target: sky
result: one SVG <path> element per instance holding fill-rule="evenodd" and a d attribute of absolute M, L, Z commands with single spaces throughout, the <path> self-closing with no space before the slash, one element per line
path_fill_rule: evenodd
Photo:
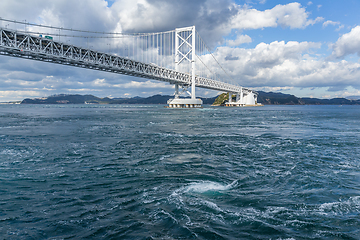
<path fill-rule="evenodd" d="M 162 0 L 50 0 L 1 0 L 0 5 L 0 18 L 74 29 L 105 32 L 155 32 L 173 30 L 180 27 L 195 26 L 197 30 L 208 46 L 212 49 L 214 56 L 237 84 L 257 91 L 278 92 L 293 94 L 300 97 L 333 98 L 337 97 L 360 96 L 360 19 L 357 14 L 360 9 L 360 0 L 321 0 L 304 1 L 266 0 L 185 0 L 178 1 Z M 44 97 L 56 94 L 90 94 L 100 97 L 145 97 L 157 94 L 170 95 L 174 93 L 174 86 L 168 83 L 103 72 L 3 56 L 0 56 L 0 102 L 21 100 L 25 98 Z M 197 96 L 208 97 L 216 96 L 220 92 L 197 88 Z M 12 28 L 8 23 L 0 20 L 0 28 Z"/>

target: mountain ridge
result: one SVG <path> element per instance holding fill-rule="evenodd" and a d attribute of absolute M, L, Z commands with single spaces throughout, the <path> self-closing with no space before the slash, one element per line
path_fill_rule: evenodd
<path fill-rule="evenodd" d="M 173 96 L 167 95 L 155 95 L 148 97 L 141 97 L 137 96 L 132 98 L 100 98 L 92 95 L 68 94 L 60 94 L 54 95 L 48 97 L 31 99 L 27 98 L 21 101 L 21 104 L 166 104 L 169 99 L 173 98 Z M 264 105 L 360 105 L 360 100 L 353 100 L 345 98 L 319 99 L 317 98 L 299 98 L 293 95 L 276 92 L 268 92 L 258 91 L 258 103 L 262 103 Z M 223 94 L 210 98 L 204 98 L 200 97 L 203 101 L 204 104 L 213 104 L 217 98 L 224 95 Z M 224 103 L 228 98 L 221 97 L 221 102 Z"/>

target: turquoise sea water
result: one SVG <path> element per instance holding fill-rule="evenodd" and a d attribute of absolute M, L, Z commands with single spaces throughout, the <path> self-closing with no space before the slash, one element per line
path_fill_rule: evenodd
<path fill-rule="evenodd" d="M 235 108 L 205 107 L 201 109 L 167 109 L 159 105 L 0 105 L 0 239 L 360 239 L 360 106 L 268 106 L 253 108 Z"/>

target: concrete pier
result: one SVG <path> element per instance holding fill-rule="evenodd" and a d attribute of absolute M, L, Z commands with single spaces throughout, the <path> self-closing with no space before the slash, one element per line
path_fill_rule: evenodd
<path fill-rule="evenodd" d="M 170 99 L 167 101 L 168 107 L 169 108 L 201 108 L 203 103 L 201 99 L 190 99 L 176 98 L 174 99 Z"/>

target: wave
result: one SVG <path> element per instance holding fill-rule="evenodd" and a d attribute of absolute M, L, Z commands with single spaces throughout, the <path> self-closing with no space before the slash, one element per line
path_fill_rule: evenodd
<path fill-rule="evenodd" d="M 319 208 L 319 213 L 326 214 L 340 215 L 358 213 L 360 210 L 360 196 L 356 196 L 354 197 L 350 197 L 348 200 L 344 201 L 325 203 L 321 204 Z"/>

